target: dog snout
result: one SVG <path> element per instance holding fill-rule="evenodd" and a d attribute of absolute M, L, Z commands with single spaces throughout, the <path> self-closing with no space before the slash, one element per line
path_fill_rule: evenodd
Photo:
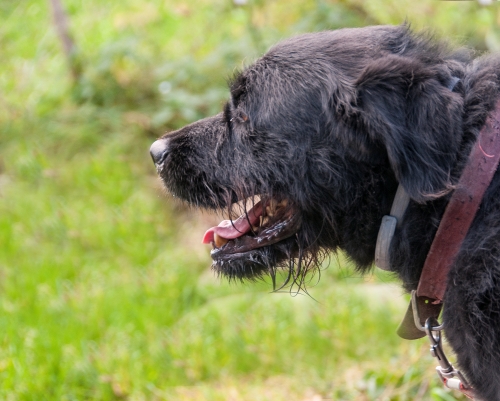
<path fill-rule="evenodd" d="M 169 147 L 168 140 L 163 138 L 156 141 L 152 144 L 150 148 L 150 152 L 152 159 L 155 164 L 155 165 L 159 165 L 163 163 L 167 156 L 169 152 Z"/>

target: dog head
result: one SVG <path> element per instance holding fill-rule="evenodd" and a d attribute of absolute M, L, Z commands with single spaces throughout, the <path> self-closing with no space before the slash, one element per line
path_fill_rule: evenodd
<path fill-rule="evenodd" d="M 425 202 L 449 191 L 461 134 L 462 95 L 450 89 L 462 73 L 461 59 L 425 37 L 412 34 L 406 26 L 385 26 L 342 30 L 301 35 L 278 44 L 253 64 L 235 76 L 230 85 L 231 97 L 220 114 L 201 120 L 162 137 L 151 146 L 151 153 L 161 179 L 172 194 L 198 207 L 229 211 L 230 219 L 207 231 L 204 241 L 213 243 L 212 257 L 215 269 L 231 278 L 251 278 L 268 272 L 274 277 L 277 268 L 287 266 L 289 274 L 285 282 L 300 282 L 308 270 L 320 264 L 324 255 L 339 248 L 344 249 L 360 268 L 368 267 L 373 261 L 376 238 L 382 216 L 388 212 L 399 182 L 415 202 Z M 242 207 L 241 213 L 234 213 L 234 204 Z"/>

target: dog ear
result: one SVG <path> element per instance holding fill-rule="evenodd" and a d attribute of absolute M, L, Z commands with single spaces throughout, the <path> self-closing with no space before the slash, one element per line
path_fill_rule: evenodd
<path fill-rule="evenodd" d="M 377 152 L 384 148 L 396 177 L 412 199 L 421 202 L 441 196 L 452 189 L 450 179 L 451 171 L 456 161 L 461 138 L 463 101 L 460 95 L 452 92 L 449 87 L 453 79 L 445 66 L 428 66 L 419 61 L 404 57 L 391 55 L 374 61 L 365 68 L 355 84 L 356 98 L 352 105 L 351 115 L 347 120 L 357 120 L 352 126 L 354 135 L 361 135 Z"/>

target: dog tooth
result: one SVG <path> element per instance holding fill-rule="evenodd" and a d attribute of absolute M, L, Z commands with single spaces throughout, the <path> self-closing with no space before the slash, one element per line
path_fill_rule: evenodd
<path fill-rule="evenodd" d="M 220 236 L 216 233 L 214 233 L 214 242 L 217 248 L 219 248 L 226 244 L 228 241 L 229 240 Z"/>
<path fill-rule="evenodd" d="M 276 201 L 273 199 L 271 199 L 266 207 L 266 214 L 269 216 L 273 217 L 276 210 Z"/>
<path fill-rule="evenodd" d="M 273 217 L 276 211 L 285 207 L 288 205 L 288 200 L 286 199 L 281 200 L 279 203 L 274 199 L 270 199 L 268 206 L 266 208 L 266 214 L 271 217 Z"/>
<path fill-rule="evenodd" d="M 279 202 L 277 206 L 280 208 L 285 207 L 288 205 L 288 199 L 284 199 L 280 202 Z"/>

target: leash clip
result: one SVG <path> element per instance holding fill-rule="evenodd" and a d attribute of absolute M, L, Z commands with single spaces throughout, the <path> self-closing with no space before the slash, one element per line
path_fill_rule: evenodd
<path fill-rule="evenodd" d="M 412 291 L 411 296 L 411 307 L 415 326 L 419 330 L 425 332 L 430 342 L 430 354 L 437 359 L 439 364 L 436 368 L 437 373 L 441 381 L 446 388 L 460 391 L 470 399 L 474 399 L 474 393 L 473 389 L 459 370 L 455 369 L 451 362 L 447 358 L 442 345 L 442 332 L 444 328 L 444 324 L 439 322 L 437 318 L 439 311 L 433 316 L 428 314 L 425 305 L 431 305 L 431 300 L 424 297 L 417 297 L 416 291 Z M 421 303 L 420 306 L 424 308 L 423 312 L 419 310 L 419 298 Z M 421 314 L 426 323 L 422 325 Z"/>
<path fill-rule="evenodd" d="M 425 323 L 425 331 L 431 344 L 430 351 L 431 355 L 437 359 L 440 366 L 436 367 L 437 374 L 445 387 L 451 389 L 460 391 L 470 399 L 474 399 L 474 391 L 460 371 L 454 368 L 445 355 L 442 345 L 442 339 L 441 332 L 445 326 L 442 323 L 441 326 L 435 317 L 428 317 Z"/>

